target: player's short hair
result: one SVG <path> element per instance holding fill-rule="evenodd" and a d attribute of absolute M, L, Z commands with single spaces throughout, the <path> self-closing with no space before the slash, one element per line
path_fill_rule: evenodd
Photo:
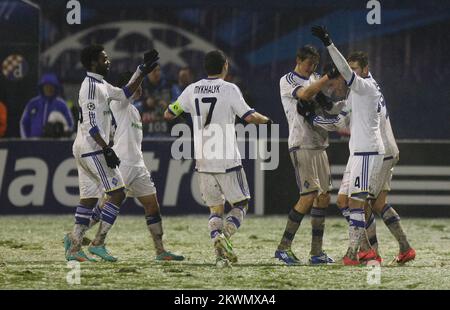
<path fill-rule="evenodd" d="M 296 56 L 302 61 L 309 58 L 317 61 L 318 62 L 320 58 L 320 56 L 317 49 L 314 46 L 310 45 L 305 45 L 297 50 Z"/>
<path fill-rule="evenodd" d="M 348 56 L 347 61 L 350 62 L 357 62 L 358 64 L 361 68 L 366 68 L 364 67 L 368 66 L 368 54 L 362 51 L 354 51 Z"/>
<path fill-rule="evenodd" d="M 104 51 L 104 47 L 100 45 L 91 45 L 86 47 L 81 51 L 81 55 L 80 59 L 83 66 L 86 70 L 91 70 L 91 66 L 93 61 L 97 61 L 101 52 Z"/>
<path fill-rule="evenodd" d="M 204 62 L 204 68 L 207 74 L 210 75 L 216 75 L 221 73 L 224 66 L 227 60 L 226 56 L 225 55 L 222 51 L 218 50 L 214 50 L 214 51 L 209 52 L 205 55 Z"/>

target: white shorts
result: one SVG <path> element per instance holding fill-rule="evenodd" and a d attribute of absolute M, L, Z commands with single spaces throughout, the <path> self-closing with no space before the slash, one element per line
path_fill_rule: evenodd
<path fill-rule="evenodd" d="M 118 168 L 112 169 L 108 167 L 105 159 L 102 153 L 86 156 L 80 156 L 74 153 L 77 166 L 80 194 L 80 199 L 91 198 L 101 198 L 104 194 L 124 187 L 124 183 L 120 172 Z"/>
<path fill-rule="evenodd" d="M 144 166 L 130 166 L 120 165 L 119 169 L 123 178 L 126 188 L 126 193 L 128 197 L 142 197 L 150 195 L 156 194 L 156 188 L 152 179 L 149 170 Z"/>
<path fill-rule="evenodd" d="M 350 168 L 350 157 L 349 159 L 344 172 L 338 193 L 340 195 L 344 195 L 348 196 L 349 194 L 349 186 Z"/>
<path fill-rule="evenodd" d="M 209 207 L 223 205 L 227 200 L 230 204 L 234 205 L 239 202 L 247 200 L 251 198 L 245 172 L 242 167 L 237 167 L 237 168 L 225 173 L 212 173 L 198 172 L 199 178 L 199 183 L 201 195 L 205 205 Z"/>
<path fill-rule="evenodd" d="M 368 153 L 359 153 L 362 155 L 350 155 L 343 177 L 339 191 L 339 194 L 343 194 L 357 200 L 363 201 L 367 199 L 370 193 L 374 193 L 374 188 L 380 173 L 383 161 L 383 155 Z"/>
<path fill-rule="evenodd" d="M 394 156 L 388 156 L 384 157 L 381 169 L 373 187 L 369 194 L 371 199 L 376 199 L 381 192 L 382 191 L 391 191 L 391 182 L 393 174 L 394 167 L 397 163 L 399 159 L 398 155 Z"/>
<path fill-rule="evenodd" d="M 301 196 L 313 192 L 319 192 L 319 194 L 328 192 L 332 189 L 330 168 L 326 150 L 308 150 L 293 148 L 290 152 L 291 159 L 293 164 L 297 183 L 299 190 Z"/>

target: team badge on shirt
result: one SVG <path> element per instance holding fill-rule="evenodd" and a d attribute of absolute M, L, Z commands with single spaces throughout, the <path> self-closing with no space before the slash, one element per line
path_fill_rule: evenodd
<path fill-rule="evenodd" d="M 304 182 L 304 186 L 307 190 L 308 189 L 310 185 L 308 181 L 306 181 Z"/>
<path fill-rule="evenodd" d="M 88 110 L 92 111 L 95 110 L 95 104 L 91 102 L 87 104 L 87 106 Z"/>

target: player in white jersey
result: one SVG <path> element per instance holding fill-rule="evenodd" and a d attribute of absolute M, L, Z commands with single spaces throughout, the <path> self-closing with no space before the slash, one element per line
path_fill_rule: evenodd
<path fill-rule="evenodd" d="M 351 136 L 349 144 L 350 152 L 349 162 L 347 166 L 348 182 L 346 182 L 344 175 L 341 194 L 348 194 L 348 209 L 350 246 L 342 261 L 346 265 L 355 265 L 371 259 L 381 259 L 376 251 L 370 247 L 370 241 L 376 245 L 376 238 L 374 222 L 374 216 L 368 215 L 366 224 L 363 207 L 366 199 L 371 197 L 377 200 L 373 205 L 373 210 L 379 213 L 390 230 L 399 242 L 400 246 L 400 253 L 396 258 L 398 262 L 402 263 L 415 258 L 415 251 L 410 246 L 400 224 L 400 218 L 393 208 L 386 204 L 386 191 L 380 196 L 384 186 L 388 185 L 392 176 L 391 170 L 396 163 L 385 162 L 398 156 L 398 149 L 395 142 L 389 120 L 381 119 L 388 114 L 383 115 L 383 106 L 385 111 L 385 101 L 379 86 L 370 74 L 367 55 L 362 52 L 355 52 L 350 55 L 347 61 L 332 43 L 328 33 L 324 27 L 320 26 L 312 27 L 312 33 L 321 40 L 327 48 L 338 70 L 349 87 L 350 91 L 347 99 L 347 103 L 351 110 L 350 130 Z M 345 201 L 342 195 L 338 203 L 342 208 Z M 367 241 L 366 227 L 371 235 L 371 240 Z M 348 184 L 347 193 L 345 189 L 346 184 Z"/>
<path fill-rule="evenodd" d="M 313 46 L 308 45 L 298 49 L 296 57 L 296 66 L 293 71 L 283 76 L 280 80 L 280 92 L 281 100 L 289 126 L 289 150 L 294 169 L 300 196 L 298 201 L 288 214 L 288 220 L 281 240 L 275 252 L 275 257 L 289 265 L 301 263 L 290 248 L 296 233 L 305 214 L 311 212 L 312 238 L 310 256 L 310 264 L 325 264 L 335 262 L 322 249 L 326 209 L 329 205 L 331 185 L 331 174 L 326 149 L 328 145 L 328 134 L 325 130 L 311 126 L 297 111 L 297 101 L 319 101 L 319 96 L 324 96 L 320 92 L 330 78 L 327 74 L 321 77 L 314 72 L 319 62 L 319 54 Z M 313 103 L 318 113 L 323 113 L 323 108 L 319 104 Z M 316 200 L 316 206 L 313 205 Z"/>
<path fill-rule="evenodd" d="M 380 122 L 380 128 L 382 139 L 385 149 L 385 153 L 382 167 L 373 187 L 365 207 L 365 213 L 367 238 L 363 238 L 358 256 L 359 261 L 363 262 L 373 258 L 370 249 L 373 248 L 377 255 L 375 259 L 381 262 L 382 260 L 378 252 L 378 243 L 376 233 L 376 223 L 373 211 L 381 216 L 384 222 L 399 244 L 400 251 L 395 259 L 399 264 L 403 264 L 415 258 L 415 250 L 410 246 L 405 234 L 400 223 L 400 218 L 390 204 L 387 204 L 387 195 L 391 188 L 390 184 L 394 168 L 399 158 L 399 151 L 395 140 L 390 121 L 384 96 L 380 104 L 381 115 Z M 309 121 L 314 125 L 322 128 L 328 131 L 336 131 L 350 126 L 350 107 L 345 106 L 337 117 L 331 118 L 326 118 L 312 114 L 308 115 Z M 336 203 L 347 221 L 349 221 L 348 195 L 349 187 L 350 165 L 348 164 L 344 172 Z M 356 61 L 361 68 L 368 66 L 367 56 L 363 53 L 359 52 L 353 52 L 348 59 L 351 62 Z M 340 84 L 345 86 L 345 82 L 342 77 L 340 79 L 336 79 L 333 88 L 340 88 Z"/>
<path fill-rule="evenodd" d="M 152 180 L 151 175 L 144 162 L 143 154 L 141 148 L 143 135 L 142 130 L 142 121 L 138 110 L 132 103 L 133 100 L 141 97 L 142 89 L 140 86 L 130 99 L 121 101 L 117 100 L 111 100 L 110 107 L 114 120 L 114 144 L 113 149 L 119 157 L 121 161 L 119 168 L 121 174 L 126 188 L 125 192 L 127 197 L 136 197 L 143 206 L 147 226 L 153 240 L 156 253 L 156 260 L 172 261 L 170 260 L 180 261 L 184 260 L 184 256 L 175 254 L 165 249 L 163 243 L 163 230 L 159 204 L 156 193 L 156 188 Z M 105 206 L 102 204 L 96 206 L 93 211 L 93 216 L 90 223 L 90 228 L 100 220 L 101 209 Z M 121 75 L 118 87 L 123 87 L 131 77 L 132 73 L 126 73 Z"/>
<path fill-rule="evenodd" d="M 376 82 L 368 72 L 368 67 L 361 68 L 355 63 L 348 63 L 333 44 L 327 31 L 323 26 L 314 26 L 311 33 L 320 39 L 326 47 L 336 67 L 345 80 L 350 89 L 347 99 L 352 111 L 351 116 L 351 134 L 349 143 L 350 155 L 349 163 L 350 167 L 349 200 L 350 217 L 349 226 L 349 246 L 346 254 L 343 258 L 344 265 L 356 265 L 360 263 L 357 255 L 362 239 L 366 237 L 365 228 L 364 205 L 375 180 L 379 173 L 382 165 L 385 151 L 380 132 L 380 103 L 382 95 Z"/>
<path fill-rule="evenodd" d="M 79 102 L 80 116 L 77 135 L 73 145 L 73 152 L 77 166 L 79 179 L 80 199 L 75 215 L 75 225 L 72 233 L 65 236 L 64 244 L 66 259 L 81 261 L 91 260 L 81 248 L 83 236 L 89 227 L 93 209 L 105 191 L 108 197 L 101 213 L 101 219 L 98 231 L 87 251 L 109 261 L 117 261 L 105 248 L 104 241 L 118 214 L 120 206 L 125 197 L 123 180 L 118 167 L 121 162 L 109 144 L 111 125 L 111 114 L 108 103 L 112 100 L 126 100 L 137 90 L 146 74 L 152 71 L 157 64 L 158 54 L 155 50 L 144 55 L 144 64 L 140 65 L 133 77 L 123 89 L 111 85 L 103 79 L 109 72 L 110 62 L 104 48 L 98 45 L 92 45 L 83 49 L 81 53 L 81 61 L 88 74 L 82 83 L 79 94 Z"/>
<path fill-rule="evenodd" d="M 256 112 L 247 105 L 240 90 L 235 84 L 224 81 L 228 71 L 228 62 L 226 56 L 220 51 L 211 51 L 205 55 L 204 67 L 208 77 L 189 85 L 178 98 L 165 112 L 165 120 L 172 120 L 184 112 L 190 113 L 193 119 L 194 135 L 194 150 L 201 194 L 205 204 L 210 210 L 208 226 L 216 252 L 216 262 L 219 267 L 227 264 L 238 261 L 229 239 L 240 227 L 247 211 L 250 194 L 245 173 L 242 167 L 241 159 L 237 144 L 234 125 L 236 116 L 250 123 L 259 124 L 271 123 L 270 119 Z M 233 207 L 223 220 L 225 200 Z"/>

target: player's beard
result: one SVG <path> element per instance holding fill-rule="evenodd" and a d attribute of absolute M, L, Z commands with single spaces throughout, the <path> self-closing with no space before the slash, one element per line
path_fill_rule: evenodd
<path fill-rule="evenodd" d="M 107 76 L 109 71 L 109 67 L 107 66 L 99 66 L 97 69 L 97 73 L 103 76 L 104 77 L 106 77 Z"/>

